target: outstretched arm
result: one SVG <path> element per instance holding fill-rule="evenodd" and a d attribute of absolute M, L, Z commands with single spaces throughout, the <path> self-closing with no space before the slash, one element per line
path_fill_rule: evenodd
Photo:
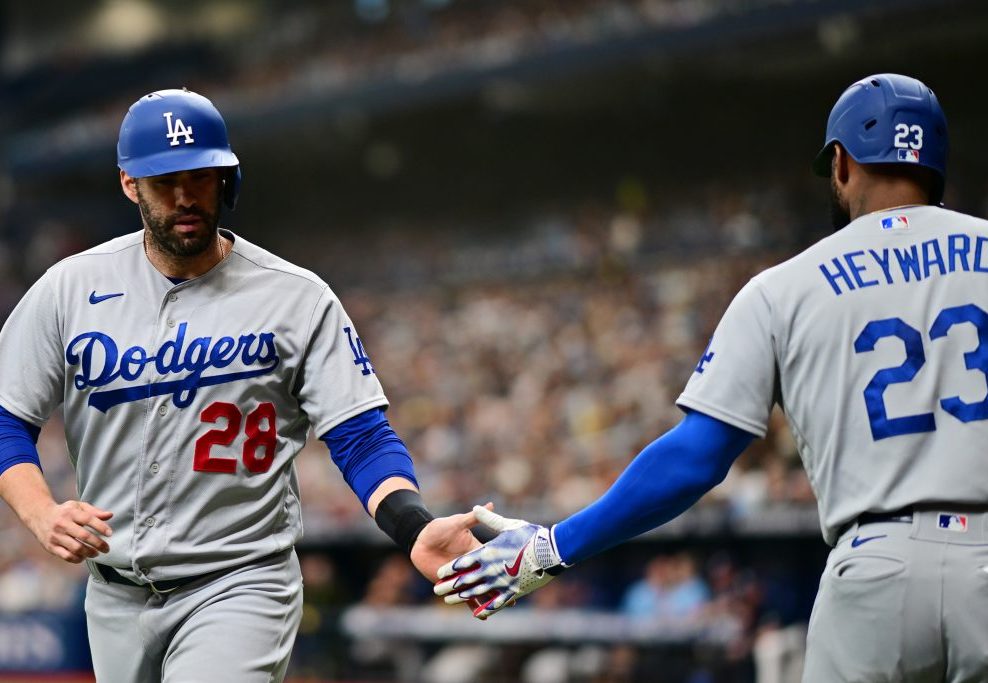
<path fill-rule="evenodd" d="M 429 580 L 436 581 L 438 568 L 452 559 L 480 546 L 480 542 L 471 534 L 470 528 L 479 523 L 473 512 L 435 519 L 425 506 L 419 493 L 411 457 L 405 445 L 392 429 L 381 408 L 373 408 L 335 427 L 321 438 L 329 448 L 334 461 L 361 502 L 385 533 L 407 552 L 414 565 Z"/>
<path fill-rule="evenodd" d="M 475 512 L 451 515 L 447 517 L 434 518 L 426 508 L 417 489 L 409 480 L 402 477 L 392 477 L 381 483 L 369 498 L 368 511 L 382 529 L 407 552 L 413 564 L 422 575 L 433 582 L 437 580 L 439 568 L 454 558 L 480 547 L 481 543 L 470 530 L 480 523 Z"/>
<path fill-rule="evenodd" d="M 441 580 L 434 591 L 452 605 L 495 591 L 498 595 L 474 611 L 474 615 L 484 619 L 515 599 L 543 585 L 564 568 L 662 524 L 682 513 L 725 477 L 732 463 L 754 437 L 750 433 L 698 412 L 689 412 L 677 426 L 645 448 L 629 465 L 608 491 L 598 500 L 550 529 L 518 520 L 507 520 L 493 513 L 474 510 L 480 521 L 503 533 L 486 545 L 455 560 L 439 570 Z"/>
<path fill-rule="evenodd" d="M 554 533 L 562 557 L 569 563 L 575 563 L 663 524 L 681 514 L 725 478 L 732 464 L 755 437 L 751 434 L 700 412 L 689 412 L 677 426 L 649 445 L 629 465 L 610 489 L 598 500 L 555 526 Z"/>

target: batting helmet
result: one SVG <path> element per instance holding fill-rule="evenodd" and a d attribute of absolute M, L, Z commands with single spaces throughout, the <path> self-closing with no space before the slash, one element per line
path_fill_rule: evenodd
<path fill-rule="evenodd" d="M 225 123 L 220 113 L 207 98 L 185 89 L 170 89 L 153 92 L 141 98 L 130 107 L 121 125 L 117 147 L 118 166 L 132 177 L 138 178 L 208 167 L 225 167 L 229 169 L 224 180 L 223 201 L 231 210 L 235 207 L 241 183 L 241 173 L 238 159 L 231 149 Z"/>
<path fill-rule="evenodd" d="M 939 203 L 943 196 L 948 149 L 948 136 L 945 116 L 933 91 L 919 80 L 898 74 L 877 74 L 858 81 L 845 90 L 832 109 L 828 119 L 824 145 L 814 161 L 813 168 L 818 175 L 830 177 L 834 142 L 839 142 L 852 158 L 860 164 L 907 164 L 923 166 L 935 172 L 936 182 L 931 196 L 932 203 Z"/>

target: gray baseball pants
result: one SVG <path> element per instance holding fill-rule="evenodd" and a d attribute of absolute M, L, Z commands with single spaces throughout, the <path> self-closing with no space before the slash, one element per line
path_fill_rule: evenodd
<path fill-rule="evenodd" d="M 302 584 L 298 560 L 292 549 L 179 588 L 169 594 L 157 594 L 145 588 L 108 583 L 91 576 L 85 600 L 89 638 L 97 683 L 278 683 L 284 679 L 301 614 Z"/>
<path fill-rule="evenodd" d="M 829 556 L 809 625 L 803 683 L 983 683 L 988 681 L 988 513 L 966 513 L 945 507 L 943 511 L 913 512 L 912 522 L 879 522 L 853 526 L 843 533 Z"/>

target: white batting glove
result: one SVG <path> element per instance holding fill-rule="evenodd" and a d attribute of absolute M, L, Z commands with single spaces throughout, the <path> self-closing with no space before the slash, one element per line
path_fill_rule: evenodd
<path fill-rule="evenodd" d="M 552 530 L 523 520 L 506 518 L 480 506 L 474 506 L 473 511 L 479 521 L 500 534 L 493 540 L 445 565 L 438 570 L 439 581 L 434 588 L 435 595 L 442 596 L 447 604 L 456 604 L 483 596 L 485 600 L 472 612 L 476 618 L 485 619 L 521 597 L 543 586 L 569 566 L 563 562 L 556 549 Z"/>

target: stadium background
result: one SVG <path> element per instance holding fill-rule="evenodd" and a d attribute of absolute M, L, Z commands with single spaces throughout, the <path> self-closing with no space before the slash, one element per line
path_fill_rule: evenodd
<path fill-rule="evenodd" d="M 726 304 L 747 278 L 828 233 L 827 183 L 809 172 L 830 106 L 846 84 L 872 72 L 897 71 L 920 77 L 935 89 L 947 113 L 953 142 L 946 204 L 979 216 L 988 212 L 988 147 L 980 67 L 988 63 L 988 5 L 972 1 L 714 0 L 133 0 L 6 2 L 0 4 L 0 313 L 4 319 L 28 285 L 58 258 L 139 227 L 135 210 L 119 193 L 114 160 L 115 135 L 126 106 L 149 90 L 183 85 L 210 96 L 226 116 L 246 178 L 240 206 L 223 225 L 323 276 L 354 317 L 390 399 L 392 422 L 411 448 L 426 499 L 437 513 L 452 512 L 489 499 L 508 514 L 553 522 L 597 497 L 639 449 L 679 419 L 673 404 Z M 318 441 L 299 456 L 307 534 L 299 549 L 305 575 L 306 608 L 290 674 L 297 681 L 551 682 L 777 682 L 797 680 L 805 625 L 827 550 L 819 535 L 813 498 L 780 415 L 774 429 L 745 453 L 724 483 L 679 520 L 575 569 L 515 608 L 483 625 L 439 603 L 365 515 Z M 81 606 L 84 572 L 49 558 L 5 508 L 0 522 L 0 680 L 90 681 Z M 48 480 L 61 498 L 75 494 L 57 415 L 39 441 Z"/>

